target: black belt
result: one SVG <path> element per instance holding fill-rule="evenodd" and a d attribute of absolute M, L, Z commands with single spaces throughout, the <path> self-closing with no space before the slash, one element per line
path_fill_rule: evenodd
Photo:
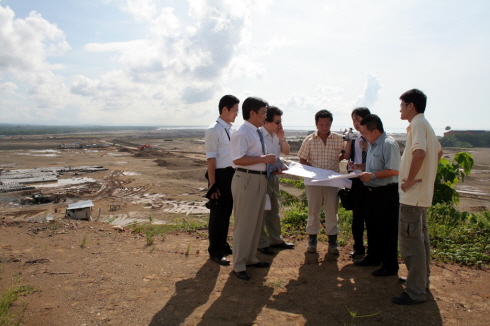
<path fill-rule="evenodd" d="M 398 183 L 391 183 L 384 186 L 380 186 L 376 187 L 367 186 L 368 190 L 371 191 L 380 191 L 388 189 L 394 187 L 398 187 Z"/>
<path fill-rule="evenodd" d="M 266 175 L 266 171 L 261 171 L 251 170 L 240 168 L 236 168 L 236 171 L 238 171 L 246 173 L 257 174 L 262 175 Z"/>

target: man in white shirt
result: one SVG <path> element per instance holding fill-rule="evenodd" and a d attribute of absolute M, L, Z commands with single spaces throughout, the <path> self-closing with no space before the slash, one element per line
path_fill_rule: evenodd
<path fill-rule="evenodd" d="M 427 297 L 426 291 L 429 286 L 430 266 L 430 243 L 427 222 L 427 210 L 432 204 L 435 178 L 437 173 L 438 163 L 443 153 L 439 142 L 431 126 L 424 116 L 427 99 L 426 95 L 418 89 L 412 89 L 401 95 L 400 111 L 402 120 L 408 120 L 406 148 L 401 159 L 399 179 L 400 215 L 399 242 L 400 250 L 408 271 L 408 277 L 400 278 L 400 282 L 406 285 L 405 291 L 401 295 L 391 298 L 394 303 L 402 305 L 411 305 L 425 302 Z"/>
<path fill-rule="evenodd" d="M 231 182 L 234 174 L 234 170 L 230 156 L 230 141 L 232 132 L 231 127 L 238 113 L 238 109 L 239 99 L 232 95 L 224 95 L 219 102 L 219 111 L 220 115 L 217 120 L 210 125 L 205 133 L 205 149 L 207 161 L 207 170 L 208 188 L 216 191 L 211 196 L 213 205 L 210 209 L 210 214 L 208 230 L 209 234 L 209 245 L 208 250 L 211 260 L 221 265 L 228 266 L 230 261 L 224 257 L 233 253 L 227 241 L 229 222 L 233 207 L 233 202 L 231 190 Z"/>
<path fill-rule="evenodd" d="M 260 127 L 264 125 L 268 104 L 262 98 L 250 97 L 243 102 L 242 111 L 244 123 L 231 137 L 231 159 L 236 170 L 232 182 L 234 222 L 233 243 L 233 266 L 235 275 L 242 280 L 249 280 L 250 277 L 246 270 L 247 267 L 267 268 L 271 265 L 267 262 L 260 262 L 256 256 L 256 250 L 262 225 L 267 187 L 268 164 L 273 164 L 277 161 L 275 154 L 267 154 L 262 134 Z"/>
<path fill-rule="evenodd" d="M 265 145 L 268 153 L 276 155 L 277 163 L 272 166 L 272 173 L 268 179 L 268 183 L 267 194 L 270 198 L 271 208 L 264 211 L 263 223 L 266 228 L 262 227 L 258 246 L 258 250 L 263 253 L 269 255 L 273 255 L 277 252 L 270 248 L 287 249 L 294 249 L 294 244 L 285 242 L 281 235 L 281 229 L 279 211 L 279 181 L 276 174 L 281 172 L 285 167 L 279 159 L 281 153 L 288 155 L 290 151 L 290 147 L 286 140 L 281 118 L 283 113 L 280 109 L 274 106 L 269 106 L 267 110 L 267 114 L 265 123 L 261 130 L 264 136 Z"/>

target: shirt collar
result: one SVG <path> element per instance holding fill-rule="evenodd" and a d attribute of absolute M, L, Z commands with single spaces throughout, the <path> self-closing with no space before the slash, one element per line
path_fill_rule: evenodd
<path fill-rule="evenodd" d="M 373 145 L 373 146 L 377 146 L 382 144 L 386 138 L 387 136 L 386 132 L 382 133 L 378 138 Z"/>
<path fill-rule="evenodd" d="M 408 134 L 409 130 L 410 132 L 410 127 L 413 122 L 417 120 L 425 118 L 424 113 L 420 113 L 418 114 L 413 118 L 412 119 L 410 123 L 407 127 L 406 129 Z"/>
<path fill-rule="evenodd" d="M 260 127 L 258 128 L 248 121 L 246 121 L 248 120 L 244 121 L 244 125 L 251 129 L 256 130 L 260 129 Z"/>
<path fill-rule="evenodd" d="M 218 117 L 217 122 L 222 126 L 225 128 L 229 128 L 233 126 L 231 125 L 233 124 L 225 122 L 221 117 Z"/>
<path fill-rule="evenodd" d="M 318 130 L 314 132 L 314 137 L 316 138 L 320 138 L 320 136 L 318 134 Z M 332 131 L 330 131 L 328 136 L 327 137 L 327 138 L 331 138 L 333 134 Z"/>
<path fill-rule="evenodd" d="M 263 126 L 259 128 L 261 129 L 261 131 L 264 136 L 265 137 L 270 136 L 268 137 L 273 137 L 275 133 L 270 134 L 264 126 Z"/>

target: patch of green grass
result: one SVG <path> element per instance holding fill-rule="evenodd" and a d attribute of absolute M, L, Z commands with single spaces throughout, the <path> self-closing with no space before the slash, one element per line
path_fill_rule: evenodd
<path fill-rule="evenodd" d="M 347 312 L 348 310 L 350 317 L 351 315 L 351 320 L 349 324 L 348 324 L 344 322 L 344 325 L 349 325 L 353 326 L 355 321 L 355 319 L 360 318 L 371 317 L 376 316 L 380 312 L 368 315 L 359 316 L 358 317 L 357 312 L 349 310 L 346 306 Z"/>
<path fill-rule="evenodd" d="M 80 245 L 80 248 L 84 248 L 87 244 L 90 238 L 90 232 L 86 232 L 88 233 L 85 233 L 82 239 L 82 241 Z"/>
<path fill-rule="evenodd" d="M 152 246 L 154 243 L 155 236 L 161 236 L 163 242 L 165 238 L 167 233 L 173 231 L 178 231 L 195 232 L 199 233 L 197 229 L 203 228 L 204 223 L 197 221 L 189 220 L 184 217 L 175 220 L 175 224 L 168 225 L 158 224 L 139 224 L 136 222 L 131 223 L 128 227 L 134 233 L 138 233 L 146 236 L 147 244 L 148 246 Z M 150 214 L 149 221 L 154 221 Z"/>
<path fill-rule="evenodd" d="M 16 275 L 11 285 L 5 292 L 0 294 L 0 326 L 22 325 L 22 316 L 25 310 L 26 306 L 22 300 L 22 308 L 18 311 L 14 313 L 11 310 L 12 305 L 21 297 L 28 295 L 37 291 L 34 287 L 27 285 L 21 284 L 21 280 L 20 275 Z"/>
<path fill-rule="evenodd" d="M 473 214 L 466 212 L 458 212 L 453 206 L 446 204 L 438 204 L 429 208 L 428 217 L 428 225 L 432 248 L 432 257 L 443 262 L 453 262 L 465 265 L 471 265 L 480 267 L 489 265 L 490 261 L 490 211 Z"/>
<path fill-rule="evenodd" d="M 432 206 L 428 212 L 428 226 L 432 249 L 432 258 L 443 262 L 451 262 L 466 265 L 481 267 L 487 267 L 490 263 L 490 211 L 478 213 L 460 212 L 456 210 L 452 204 L 443 203 Z M 305 201 L 304 192 L 299 196 L 294 196 L 282 191 L 281 193 L 285 199 L 282 203 L 284 216 L 281 222 L 283 235 L 300 239 L 306 236 L 306 227 L 308 215 L 307 205 Z M 338 225 L 339 231 L 338 244 L 343 247 L 350 242 L 352 238 L 351 226 L 352 222 L 352 211 L 346 211 L 340 204 L 338 212 Z M 288 184 L 301 189 L 301 180 L 295 180 L 286 184 Z M 322 241 L 326 240 L 324 229 L 321 229 L 318 239 Z M 324 225 L 325 221 L 323 209 L 320 216 L 320 222 Z"/>

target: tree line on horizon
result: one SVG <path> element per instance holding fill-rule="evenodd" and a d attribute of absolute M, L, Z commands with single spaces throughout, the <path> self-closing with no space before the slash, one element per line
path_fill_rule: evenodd
<path fill-rule="evenodd" d="M 490 132 L 486 132 L 481 134 L 458 133 L 443 137 L 439 139 L 442 146 L 445 147 L 474 148 L 472 147 L 490 147 Z"/>

